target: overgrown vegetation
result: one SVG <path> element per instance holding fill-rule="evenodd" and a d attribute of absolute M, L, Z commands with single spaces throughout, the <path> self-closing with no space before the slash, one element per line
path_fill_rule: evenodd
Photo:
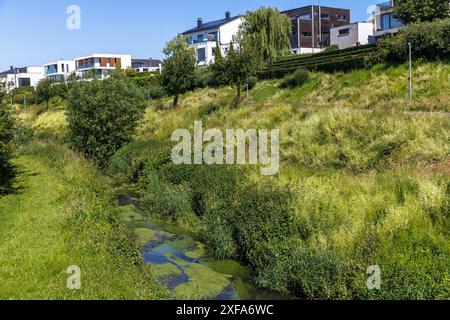
<path fill-rule="evenodd" d="M 6 107 L 2 105 L 0 100 L 0 195 L 7 191 L 11 188 L 12 183 L 12 179 L 14 175 L 14 168 L 11 162 L 12 155 L 12 143 L 14 132 L 14 124 L 10 112 Z"/>
<path fill-rule="evenodd" d="M 103 168 L 107 166 L 109 159 L 119 149 L 131 140 L 133 134 L 146 106 L 146 100 L 144 92 L 131 83 L 119 78 L 119 79 L 113 77 L 104 81 L 83 82 L 75 84 L 69 93 L 67 115 L 69 127 L 69 139 L 73 148 L 93 160 Z"/>
<path fill-rule="evenodd" d="M 449 17 L 450 13 L 450 8 L 449 4 L 447 0 L 429 0 L 425 1 L 421 0 L 394 0 L 394 11 L 395 17 L 407 23 L 423 22 L 436 20 L 437 19 L 445 19 Z"/>
<path fill-rule="evenodd" d="M 404 112 L 400 106 L 407 106 L 407 67 L 378 65 L 370 69 L 338 74 L 311 73 L 309 82 L 302 86 L 278 90 L 280 81 L 265 81 L 257 84 L 252 91 L 248 102 L 243 102 L 240 109 L 229 108 L 235 94 L 228 87 L 220 90 L 204 89 L 185 94 L 179 113 L 164 109 L 148 109 L 137 141 L 120 150 L 112 160 L 109 171 L 116 178 L 138 181 L 148 215 L 160 215 L 196 230 L 214 256 L 221 258 L 234 258 L 246 263 L 253 272 L 256 283 L 261 287 L 310 299 L 447 299 L 449 295 L 448 269 L 450 255 L 448 227 L 450 181 L 448 169 L 450 158 L 450 123 L 447 115 L 439 113 L 424 114 Z M 201 119 L 207 128 L 280 128 L 282 164 L 279 177 L 263 178 L 254 167 L 188 166 L 174 166 L 170 159 L 170 146 L 166 142 L 175 128 L 191 128 L 193 121 Z M 450 67 L 444 63 L 417 63 L 415 67 L 416 107 L 425 110 L 448 110 L 445 79 L 450 75 Z M 382 271 L 382 291 L 368 291 L 366 285 L 366 267 L 378 264 Z"/>
<path fill-rule="evenodd" d="M 104 178 L 98 174 L 93 166 L 64 147 L 56 144 L 32 140 L 28 143 L 22 144 L 15 163 L 20 171 L 17 182 L 20 193 L 0 197 L 0 279 L 0 299 L 161 299 L 168 298 L 167 293 L 157 285 L 149 269 L 143 266 L 139 251 L 135 248 L 133 235 L 122 225 L 120 212 Z M 69 290 L 66 286 L 69 275 L 65 272 L 72 264 L 81 267 L 81 290 Z"/>

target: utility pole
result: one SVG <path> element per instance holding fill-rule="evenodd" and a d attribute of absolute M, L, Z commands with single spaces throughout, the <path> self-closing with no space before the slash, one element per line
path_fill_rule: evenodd
<path fill-rule="evenodd" d="M 412 79 L 412 43 L 410 42 L 408 42 L 409 54 L 409 97 L 410 107 L 412 107 L 413 92 Z"/>
<path fill-rule="evenodd" d="M 312 9 L 311 14 L 312 14 L 311 19 L 312 17 L 312 52 L 314 55 L 315 51 L 315 22 L 314 15 L 315 17 L 314 9 L 314 5 L 311 5 Z"/>
<path fill-rule="evenodd" d="M 322 18 L 321 9 L 320 0 L 318 0 L 318 7 L 319 13 L 318 12 L 319 25 L 319 47 L 321 50 L 322 46 Z"/>
<path fill-rule="evenodd" d="M 297 15 L 297 30 L 298 40 L 298 44 L 299 52 L 297 53 L 301 54 L 301 36 L 300 21 L 300 17 L 301 16 Z"/>

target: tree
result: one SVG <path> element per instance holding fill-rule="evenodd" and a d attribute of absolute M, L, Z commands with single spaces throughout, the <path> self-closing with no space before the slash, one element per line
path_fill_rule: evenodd
<path fill-rule="evenodd" d="M 10 113 L 7 108 L 5 108 L 0 105 L 0 194 L 1 194 L 8 190 L 11 186 L 11 181 L 14 174 L 14 168 L 10 161 L 12 157 L 12 149 L 11 144 L 13 137 L 13 129 L 14 123 Z"/>
<path fill-rule="evenodd" d="M 2 79 L 0 79 L 0 104 L 1 102 L 5 96 L 7 91 L 7 86 L 6 81 L 2 81 Z"/>
<path fill-rule="evenodd" d="M 244 22 L 241 27 L 245 38 L 247 38 L 249 45 L 255 49 L 260 60 L 261 66 L 266 65 L 274 61 L 277 57 L 288 54 L 291 47 L 290 44 L 290 36 L 292 32 L 292 22 L 288 16 L 279 12 L 277 8 L 262 7 L 253 12 L 247 12 L 244 19 Z"/>
<path fill-rule="evenodd" d="M 169 42 L 163 52 L 166 54 L 167 58 L 164 63 L 164 68 L 161 77 L 161 82 L 167 93 L 174 96 L 173 105 L 174 107 L 178 105 L 179 95 L 193 88 L 195 84 L 195 72 L 196 62 L 195 49 L 190 47 L 187 43 L 184 37 L 180 35 Z"/>
<path fill-rule="evenodd" d="M 431 21 L 438 19 L 448 18 L 450 14 L 450 6 L 448 0 L 395 0 L 394 7 L 394 13 L 397 18 L 402 21 L 408 23 Z"/>
<path fill-rule="evenodd" d="M 258 62 L 255 48 L 249 43 L 246 40 L 240 32 L 235 38 L 235 43 L 231 42 L 226 61 L 227 78 L 230 84 L 236 87 L 237 91 L 237 104 L 240 100 L 242 87 L 247 82 L 248 78 L 255 74 Z"/>
<path fill-rule="evenodd" d="M 53 96 L 54 92 L 53 91 L 53 82 L 50 78 L 45 78 L 39 82 L 36 88 L 36 95 L 40 102 L 41 102 L 45 101 L 47 105 L 47 111 L 49 108 L 49 104 L 50 100 Z"/>
<path fill-rule="evenodd" d="M 210 66 L 212 73 L 212 79 L 211 84 L 216 87 L 217 87 L 228 84 L 227 73 L 227 67 L 225 61 L 225 60 L 222 55 L 222 51 L 219 45 L 219 43 L 216 43 L 216 46 L 214 50 L 214 63 Z"/>
<path fill-rule="evenodd" d="M 96 80 L 89 82 L 76 83 L 69 92 L 67 116 L 69 125 L 69 140 L 73 148 L 98 164 L 101 168 L 105 168 L 110 158 L 119 149 L 131 140 L 137 126 L 138 121 L 142 118 L 144 111 L 147 106 L 145 92 L 127 80 L 112 77 L 103 81 Z"/>

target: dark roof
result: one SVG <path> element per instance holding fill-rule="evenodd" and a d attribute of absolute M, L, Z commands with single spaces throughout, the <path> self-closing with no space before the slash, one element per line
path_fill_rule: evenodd
<path fill-rule="evenodd" d="M 153 59 L 132 59 L 132 65 L 134 68 L 145 67 L 152 67 L 154 68 L 159 67 L 160 64 L 162 64 L 162 61 Z"/>
<path fill-rule="evenodd" d="M 310 6 L 305 6 L 291 9 L 283 11 L 280 13 L 288 14 L 293 11 L 304 10 L 308 9 L 311 10 L 312 5 L 309 5 Z M 325 6 L 320 6 L 320 7 L 320 8 L 325 9 L 330 9 L 346 11 L 351 11 L 350 9 L 346 8 L 333 7 Z M 316 8 L 318 8 L 319 6 L 317 5 L 313 5 Z"/>
<path fill-rule="evenodd" d="M 11 69 L 1 72 L 0 71 L 0 76 L 4 76 L 10 74 L 14 74 L 14 69 L 11 68 Z M 27 71 L 27 67 L 21 67 L 19 68 L 15 68 L 17 74 L 22 73 L 26 73 Z"/>
<path fill-rule="evenodd" d="M 206 30 L 215 29 L 220 27 L 226 24 L 239 18 L 241 18 L 241 15 L 237 15 L 239 16 L 232 17 L 229 19 L 225 19 L 217 20 L 209 22 L 203 22 L 202 26 L 200 27 L 196 27 L 188 30 L 182 33 L 183 35 L 202 31 Z"/>

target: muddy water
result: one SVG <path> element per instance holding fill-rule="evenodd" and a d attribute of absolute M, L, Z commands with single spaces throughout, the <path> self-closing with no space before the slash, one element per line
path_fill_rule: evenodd
<path fill-rule="evenodd" d="M 158 220 L 144 218 L 143 212 L 139 205 L 139 201 L 133 195 L 132 191 L 121 191 L 118 196 L 124 219 L 128 225 L 134 229 L 137 236 L 137 241 L 142 250 L 144 261 L 150 265 L 159 283 L 165 286 L 179 297 L 189 299 L 235 300 L 270 299 L 282 299 L 280 297 L 268 292 L 256 289 L 251 283 L 251 275 L 247 268 L 232 260 L 216 260 L 208 256 L 204 245 L 195 239 L 194 235 L 182 229 Z"/>

